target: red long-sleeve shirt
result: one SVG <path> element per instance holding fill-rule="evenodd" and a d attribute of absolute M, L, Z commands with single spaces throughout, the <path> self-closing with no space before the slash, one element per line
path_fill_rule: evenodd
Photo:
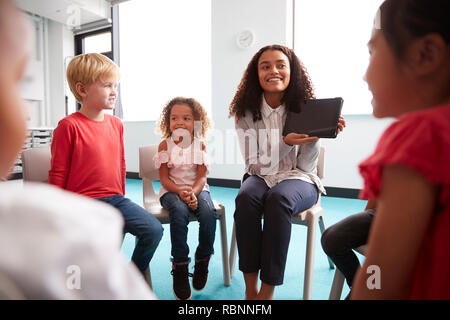
<path fill-rule="evenodd" d="M 123 138 L 123 126 L 121 120 L 105 113 L 103 121 L 95 121 L 88 118 L 79 112 L 76 112 L 59 121 L 57 128 L 54 130 L 51 148 L 52 157 L 51 162 L 51 168 L 49 172 L 49 183 L 91 198 L 98 198 L 120 194 L 125 195 L 125 177 L 126 173 Z"/>

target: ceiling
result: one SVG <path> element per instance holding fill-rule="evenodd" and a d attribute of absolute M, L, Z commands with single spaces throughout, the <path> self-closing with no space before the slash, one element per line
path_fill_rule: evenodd
<path fill-rule="evenodd" d="M 119 0 L 38 0 L 14 0 L 15 2 L 21 9 L 35 14 L 67 25 L 70 27 L 75 27 L 102 20 L 111 20 L 111 5 L 123 2 Z"/>

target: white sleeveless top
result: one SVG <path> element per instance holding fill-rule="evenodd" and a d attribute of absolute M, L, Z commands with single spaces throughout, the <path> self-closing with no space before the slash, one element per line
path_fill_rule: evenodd
<path fill-rule="evenodd" d="M 181 148 L 175 143 L 171 137 L 166 139 L 165 139 L 167 146 L 167 151 L 158 152 L 154 157 L 155 167 L 159 169 L 162 163 L 167 163 L 169 177 L 177 186 L 184 187 L 192 187 L 197 179 L 197 165 L 204 164 L 209 170 L 209 160 L 206 151 L 203 151 L 201 146 L 202 144 L 200 139 L 194 137 L 194 142 L 185 148 Z M 161 185 L 159 192 L 159 198 L 168 191 Z M 205 183 L 203 190 L 209 191 L 209 187 L 207 183 Z"/>

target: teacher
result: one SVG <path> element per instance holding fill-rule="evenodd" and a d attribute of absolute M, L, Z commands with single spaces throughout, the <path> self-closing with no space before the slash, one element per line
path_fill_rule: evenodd
<path fill-rule="evenodd" d="M 282 45 L 271 45 L 262 48 L 254 55 L 246 69 L 230 106 L 230 117 L 234 117 L 240 147 L 245 163 L 245 173 L 241 187 L 235 201 L 236 207 L 234 216 L 236 229 L 236 236 L 239 258 L 239 270 L 243 271 L 246 288 L 245 299 L 273 299 L 275 286 L 282 285 L 291 231 L 291 217 L 298 212 L 308 209 L 317 202 L 319 192 L 326 192 L 317 174 L 317 165 L 320 148 L 320 140 L 316 137 L 310 137 L 304 134 L 290 133 L 283 138 L 282 134 L 287 112 L 300 110 L 305 100 L 315 98 L 311 81 L 304 66 L 292 50 Z M 345 120 L 340 117 L 338 132 L 345 128 Z M 260 272 L 261 286 L 258 291 L 258 276 Z M 261 222 L 264 214 L 264 226 Z"/>

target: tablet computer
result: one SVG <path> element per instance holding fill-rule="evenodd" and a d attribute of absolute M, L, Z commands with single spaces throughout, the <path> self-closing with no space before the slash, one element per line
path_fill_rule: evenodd
<path fill-rule="evenodd" d="M 336 138 L 337 133 L 339 118 L 342 108 L 343 100 L 340 96 L 336 98 L 320 99 L 313 99 L 307 100 L 299 113 L 290 111 L 286 114 L 286 119 L 283 131 L 283 137 L 292 132 L 322 138 Z"/>

